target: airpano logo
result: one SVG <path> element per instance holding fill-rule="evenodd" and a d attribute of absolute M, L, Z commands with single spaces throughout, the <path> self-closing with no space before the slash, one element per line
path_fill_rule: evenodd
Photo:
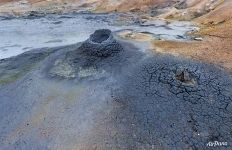
<path fill-rule="evenodd" d="M 224 146 L 228 146 L 228 143 L 226 142 L 212 141 L 214 142 L 211 141 L 207 143 L 207 147 L 217 147 Z"/>

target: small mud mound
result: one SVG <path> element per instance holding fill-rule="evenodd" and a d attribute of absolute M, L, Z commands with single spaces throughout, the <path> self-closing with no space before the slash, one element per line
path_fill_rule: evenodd
<path fill-rule="evenodd" d="M 93 56 L 102 57 L 106 57 L 114 55 L 114 54 L 119 52 L 123 50 L 122 46 L 114 39 L 111 31 L 107 29 L 99 29 L 101 30 L 96 30 L 90 37 L 90 38 L 85 41 L 81 46 L 82 47 L 78 48 L 88 55 Z"/>

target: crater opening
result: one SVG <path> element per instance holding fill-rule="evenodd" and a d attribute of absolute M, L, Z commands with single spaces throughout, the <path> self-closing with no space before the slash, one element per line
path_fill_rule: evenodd
<path fill-rule="evenodd" d="M 90 56 L 105 57 L 112 56 L 116 53 L 118 53 L 123 50 L 123 48 L 119 42 L 117 42 L 116 38 L 115 40 L 111 31 L 107 29 L 99 29 L 101 30 L 97 30 L 92 34 L 91 34 L 89 38 L 84 42 L 83 41 L 82 45 L 78 48 L 82 50 L 81 51 Z"/>
<path fill-rule="evenodd" d="M 100 29 L 102 30 L 97 30 L 90 36 L 90 40 L 93 42 L 97 43 L 101 43 L 107 40 L 107 38 L 108 40 L 111 34 L 111 31 L 107 29 Z"/>
<path fill-rule="evenodd" d="M 192 85 L 196 84 L 195 83 L 195 80 L 194 79 L 189 72 L 185 69 L 180 69 L 182 70 L 177 70 L 175 76 L 176 80 L 177 80 L 185 84 Z"/>

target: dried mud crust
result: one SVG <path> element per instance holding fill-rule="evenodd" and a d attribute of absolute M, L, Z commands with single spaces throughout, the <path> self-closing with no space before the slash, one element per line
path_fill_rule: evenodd
<path fill-rule="evenodd" d="M 123 106 L 119 111 L 117 109 L 115 118 L 121 118 L 114 120 L 118 126 L 125 126 L 128 130 L 121 132 L 130 138 L 128 140 L 128 145 L 135 149 L 195 149 L 207 149 L 207 143 L 211 141 L 216 141 L 227 142 L 228 146 L 219 147 L 215 147 L 221 149 L 231 149 L 232 133 L 231 134 L 232 121 L 232 83 L 228 74 L 210 65 L 201 64 L 196 62 L 183 61 L 172 57 L 160 56 L 143 61 L 138 67 L 134 68 L 130 75 L 126 77 L 121 89 L 113 94 L 115 101 Z M 123 122 L 122 120 L 128 120 Z"/>

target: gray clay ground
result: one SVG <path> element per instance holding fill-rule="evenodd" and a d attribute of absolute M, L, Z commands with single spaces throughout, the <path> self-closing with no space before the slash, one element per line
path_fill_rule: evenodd
<path fill-rule="evenodd" d="M 62 47 L 39 49 L 27 52 L 18 56 L 0 60 L 0 150 L 72 150 L 76 149 L 91 150 L 127 149 L 132 150 L 139 149 L 178 150 L 187 149 L 194 150 L 211 149 L 206 143 L 215 141 L 228 142 L 227 146 L 216 147 L 212 149 L 231 149 L 232 133 L 232 84 L 231 73 L 216 66 L 173 56 L 141 51 L 132 44 L 112 37 L 107 30 L 100 30 L 100 40 L 94 40 L 96 35 L 84 42 Z"/>

